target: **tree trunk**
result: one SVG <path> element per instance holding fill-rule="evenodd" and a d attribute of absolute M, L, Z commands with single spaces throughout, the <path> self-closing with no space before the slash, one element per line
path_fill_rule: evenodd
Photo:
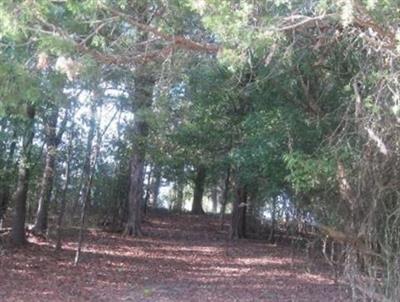
<path fill-rule="evenodd" d="M 183 182 L 180 176 L 178 176 L 178 178 L 175 183 L 174 187 L 175 193 L 175 199 L 174 210 L 178 212 L 181 212 L 183 207 L 183 191 L 184 187 Z"/>
<path fill-rule="evenodd" d="M 269 236 L 268 241 L 272 243 L 275 243 L 276 222 L 276 206 L 277 202 L 276 197 L 274 197 L 272 203 L 271 223 L 271 228 Z"/>
<path fill-rule="evenodd" d="M 83 241 L 83 235 L 85 228 L 85 223 L 88 204 L 90 199 L 91 189 L 93 178 L 93 174 L 91 174 L 87 180 L 82 197 L 82 206 L 80 219 L 80 223 L 78 237 L 78 241 L 77 248 L 75 256 L 74 264 L 77 265 L 79 262 L 81 257 L 81 253 Z"/>
<path fill-rule="evenodd" d="M 45 168 L 43 173 L 38 202 L 38 207 L 34 226 L 33 227 L 33 231 L 37 233 L 43 233 L 47 230 L 48 220 L 48 210 L 53 186 L 54 172 L 57 148 L 58 144 L 56 131 L 58 116 L 59 111 L 57 106 L 54 106 L 48 120 L 46 127 L 46 151 Z"/>
<path fill-rule="evenodd" d="M 144 160 L 143 162 L 144 155 L 136 154 L 131 158 L 130 168 L 131 172 L 130 177 L 130 184 L 129 197 L 128 210 L 129 216 L 125 231 L 125 235 L 136 236 L 142 236 L 141 225 L 141 207 L 143 195 L 143 178 Z"/>
<path fill-rule="evenodd" d="M 34 128 L 35 110 L 34 106 L 27 104 L 26 113 L 27 120 L 26 122 L 25 133 L 23 141 L 22 153 L 18 170 L 18 180 L 16 190 L 14 193 L 13 197 L 15 204 L 14 214 L 12 224 L 12 228 L 11 237 L 14 244 L 19 246 L 26 242 L 25 232 L 26 207 L 28 187 L 30 172 L 30 161 L 33 138 L 34 138 Z"/>
<path fill-rule="evenodd" d="M 212 208 L 212 212 L 215 213 L 217 213 L 218 203 L 218 187 L 217 185 L 213 187 L 211 193 Z"/>
<path fill-rule="evenodd" d="M 151 203 L 153 208 L 157 208 L 158 206 L 158 199 L 161 182 L 161 170 L 159 166 L 155 166 L 154 169 L 154 174 L 153 181 L 151 187 Z"/>
<path fill-rule="evenodd" d="M 221 209 L 220 213 L 221 229 L 223 228 L 224 223 L 224 219 L 226 208 L 226 204 L 227 206 L 229 192 L 230 186 L 230 165 L 227 169 L 227 171 L 224 183 L 224 189 L 222 197 Z"/>
<path fill-rule="evenodd" d="M 146 152 L 148 132 L 147 111 L 151 108 L 153 96 L 153 91 L 156 81 L 153 70 L 154 66 L 144 63 L 136 66 L 134 73 L 134 89 L 132 97 L 133 103 L 134 120 L 133 131 L 133 151 L 130 161 L 130 179 L 128 201 L 128 220 L 124 230 L 125 235 L 136 236 L 142 235 L 141 224 L 141 206 L 143 203 L 143 199 L 144 165 Z M 146 25 L 149 20 L 149 1 L 144 1 L 140 4 L 136 5 L 137 19 Z M 139 51 L 145 52 L 149 38 L 148 32 L 140 32 L 137 42 Z"/>
<path fill-rule="evenodd" d="M 83 185 L 81 190 L 80 197 L 81 210 L 77 249 L 76 251 L 74 263 L 76 265 L 80 262 L 81 250 L 83 242 L 83 235 L 85 227 L 85 222 L 87 209 L 90 198 L 91 190 L 96 163 L 100 145 L 101 138 L 99 129 L 97 129 L 97 142 L 95 147 L 93 151 L 93 141 L 95 136 L 96 128 L 96 104 L 94 101 L 91 107 L 90 126 L 87 140 L 86 151 L 86 156 L 83 171 L 83 177 L 82 181 Z M 97 124 L 100 125 L 100 122 Z"/>
<path fill-rule="evenodd" d="M 117 185 L 115 189 L 116 191 L 116 205 L 113 212 L 113 221 L 112 225 L 114 230 L 122 231 L 127 223 L 128 219 L 128 197 L 127 199 L 128 194 L 127 190 L 129 187 L 129 173 L 126 173 L 125 169 L 126 165 L 125 161 L 120 161 L 119 166 L 117 169 L 118 173 L 115 174 L 120 176 L 118 176 Z"/>
<path fill-rule="evenodd" d="M 197 169 L 196 178 L 195 176 L 194 185 L 194 189 L 193 200 L 192 209 L 191 213 L 194 214 L 198 215 L 200 214 L 204 214 L 204 211 L 202 207 L 202 201 L 203 197 L 206 174 L 206 172 L 205 168 L 203 165 L 199 165 Z"/>
<path fill-rule="evenodd" d="M 133 153 L 130 162 L 130 180 L 128 202 L 128 220 L 125 229 L 125 235 L 134 236 L 142 236 L 141 223 L 141 206 L 143 203 L 144 166 L 148 132 L 148 124 L 146 118 L 147 111 L 151 107 L 155 82 L 152 71 L 147 65 L 141 65 L 136 68 L 134 76 L 134 89 L 133 100 L 136 102 L 134 108 L 134 119 L 133 132 L 134 136 L 133 147 Z M 141 37 L 140 41 L 147 41 L 147 34 Z"/>
<path fill-rule="evenodd" d="M 7 210 L 9 202 L 10 196 L 10 181 L 12 170 L 12 166 L 14 155 L 16 148 L 16 142 L 15 140 L 11 143 L 10 147 L 8 157 L 5 165 L 3 171 L 3 178 L 4 178 L 1 184 L 0 191 L 0 229 L 4 228 L 3 227 L 3 220 Z"/>
<path fill-rule="evenodd" d="M 144 203 L 143 207 L 144 211 L 144 215 L 148 214 L 147 213 L 148 207 L 151 191 L 151 180 L 153 172 L 153 169 L 151 165 L 149 171 L 147 175 L 146 185 L 146 189 L 144 199 Z"/>
<path fill-rule="evenodd" d="M 247 194 L 247 190 L 244 188 L 243 198 L 241 203 L 240 206 L 239 228 L 239 238 L 246 238 L 246 229 L 247 213 L 248 205 L 247 207 L 248 201 Z"/>
<path fill-rule="evenodd" d="M 240 184 L 236 184 L 236 197 L 234 201 L 233 208 L 231 225 L 230 238 L 232 240 L 241 238 L 245 237 L 245 219 L 247 204 L 247 193 L 245 187 Z"/>
<path fill-rule="evenodd" d="M 83 241 L 83 235 L 85 228 L 86 213 L 88 205 L 90 199 L 90 195 L 92 187 L 93 177 L 100 145 L 101 136 L 100 135 L 100 128 L 97 129 L 97 143 L 93 151 L 93 141 L 95 136 L 96 130 L 96 104 L 93 99 L 90 109 L 90 118 L 89 131 L 86 146 L 86 155 L 85 162 L 83 167 L 82 182 L 82 186 L 80 194 L 81 213 L 79 225 L 78 244 L 75 255 L 75 259 L 74 264 L 78 265 L 80 259 Z M 98 128 L 100 124 L 98 121 Z"/>
<path fill-rule="evenodd" d="M 65 212 L 66 204 L 67 199 L 66 198 L 69 184 L 70 180 L 71 169 L 72 149 L 72 140 L 73 136 L 71 132 L 69 140 L 66 163 L 65 176 L 65 182 L 62 189 L 61 196 L 61 201 L 58 218 L 57 220 L 56 235 L 56 245 L 55 250 L 59 252 L 62 248 L 62 228 L 63 220 Z"/>

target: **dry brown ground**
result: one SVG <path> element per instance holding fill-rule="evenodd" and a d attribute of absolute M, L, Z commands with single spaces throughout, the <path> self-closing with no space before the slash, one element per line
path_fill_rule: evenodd
<path fill-rule="evenodd" d="M 77 267 L 72 265 L 75 245 L 72 237 L 68 239 L 61 254 L 54 254 L 52 243 L 30 237 L 28 246 L 23 249 L 0 249 L 0 302 L 20 301 L 74 301 L 216 301 L 287 301 L 322 302 L 347 301 L 342 290 L 335 285 L 331 271 L 316 261 L 311 261 L 287 247 L 269 245 L 259 241 L 243 240 L 233 243 L 226 243 L 224 232 L 218 232 L 219 228 L 215 219 L 209 217 L 177 216 L 152 216 L 145 224 L 146 238 L 124 238 L 117 234 L 111 234 L 95 230 L 88 230 L 82 263 Z"/>

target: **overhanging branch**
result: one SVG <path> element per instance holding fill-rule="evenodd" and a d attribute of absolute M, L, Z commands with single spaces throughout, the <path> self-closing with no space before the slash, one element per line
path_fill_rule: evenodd
<path fill-rule="evenodd" d="M 151 33 L 158 37 L 162 38 L 162 39 L 171 43 L 175 46 L 188 50 L 192 51 L 196 51 L 210 53 L 216 53 L 221 49 L 218 45 L 210 43 L 200 43 L 179 35 L 173 35 L 167 34 L 149 25 L 139 22 L 129 15 L 112 8 L 105 7 L 103 8 L 107 10 L 113 14 L 113 16 L 118 16 L 124 19 L 125 21 L 143 31 Z"/>

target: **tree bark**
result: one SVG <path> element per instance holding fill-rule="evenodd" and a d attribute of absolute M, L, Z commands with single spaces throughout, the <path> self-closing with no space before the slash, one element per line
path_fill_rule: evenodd
<path fill-rule="evenodd" d="M 248 205 L 247 207 L 248 201 L 248 197 L 246 188 L 244 188 L 244 190 L 241 205 L 240 203 L 239 209 L 240 213 L 239 218 L 239 238 L 246 238 L 246 229 L 247 213 Z"/>
<path fill-rule="evenodd" d="M 116 188 L 115 187 L 116 192 L 115 196 L 117 202 L 113 212 L 113 221 L 112 225 L 114 230 L 123 231 L 127 223 L 128 219 L 128 200 L 127 195 L 128 197 L 129 181 L 129 171 L 125 171 L 126 164 L 125 161 L 120 161 L 119 165 L 117 169 L 118 173 L 115 175 L 119 175 L 118 178 Z"/>
<path fill-rule="evenodd" d="M 161 182 L 161 171 L 160 167 L 156 166 L 154 168 L 154 175 L 152 184 L 151 189 L 151 203 L 153 208 L 157 208 L 158 206 L 158 199 Z"/>
<path fill-rule="evenodd" d="M 178 178 L 175 183 L 174 187 L 175 193 L 175 199 L 174 210 L 178 212 L 182 212 L 183 204 L 183 191 L 184 187 L 182 179 L 181 180 L 179 175 Z"/>
<path fill-rule="evenodd" d="M 147 172 L 146 188 L 145 192 L 143 208 L 144 214 L 145 215 L 147 214 L 148 206 L 151 193 L 151 180 L 153 172 L 153 169 L 151 165 L 150 164 L 150 168 L 148 174 Z"/>
<path fill-rule="evenodd" d="M 61 196 L 61 202 L 58 216 L 57 220 L 56 235 L 56 245 L 55 250 L 59 252 L 62 248 L 62 225 L 66 207 L 67 197 L 66 199 L 69 184 L 70 182 L 71 167 L 72 151 L 72 140 L 73 136 L 74 135 L 70 134 L 68 145 L 65 174 L 65 182 L 62 189 Z"/>
<path fill-rule="evenodd" d="M 204 166 L 200 164 L 197 168 L 196 176 L 194 182 L 194 189 L 193 200 L 192 209 L 191 213 L 196 215 L 203 214 L 205 213 L 202 207 L 202 201 L 203 197 L 204 189 L 206 174 L 206 170 Z"/>
<path fill-rule="evenodd" d="M 78 236 L 78 241 L 77 248 L 75 256 L 74 265 L 78 265 L 79 262 L 81 257 L 81 253 L 83 242 L 83 235 L 85 228 L 85 223 L 88 204 L 90 199 L 91 189 L 93 178 L 93 174 L 91 174 L 88 179 L 83 192 L 82 193 L 82 206 L 80 220 L 80 224 Z"/>
<path fill-rule="evenodd" d="M 133 147 L 133 153 L 130 160 L 130 180 L 128 202 L 128 220 L 125 229 L 125 235 L 134 236 L 142 236 L 141 223 L 141 206 L 143 202 L 144 162 L 145 162 L 146 149 L 148 132 L 148 124 L 146 118 L 146 111 L 150 109 L 152 103 L 153 93 L 153 89 L 155 84 L 155 80 L 150 69 L 146 65 L 141 65 L 136 68 L 134 77 L 135 83 L 133 98 L 136 103 L 134 107 L 134 119 L 133 132 L 134 136 Z M 143 37 L 144 41 L 146 41 L 148 37 Z"/>
<path fill-rule="evenodd" d="M 86 151 L 86 156 L 84 165 L 83 170 L 82 188 L 80 194 L 80 198 L 81 210 L 77 249 L 76 251 L 74 263 L 76 265 L 80 262 L 81 250 L 83 242 L 83 236 L 87 209 L 90 198 L 92 182 L 96 163 L 100 145 L 100 136 L 99 129 L 97 129 L 97 133 L 98 137 L 97 142 L 93 152 L 93 141 L 95 136 L 96 128 L 96 103 L 91 104 L 91 110 L 89 131 L 87 140 Z"/>
<path fill-rule="evenodd" d="M 148 132 L 147 111 L 151 108 L 153 96 L 153 91 L 156 80 L 153 71 L 153 66 L 145 64 L 140 64 L 135 67 L 134 76 L 133 107 L 134 116 L 133 133 L 133 148 L 130 163 L 130 179 L 128 201 L 128 220 L 124 230 L 125 235 L 133 236 L 138 236 L 142 235 L 141 224 L 141 206 L 143 202 L 144 165 L 146 152 Z M 136 11 L 138 15 L 139 21 L 148 24 L 149 16 L 149 5 L 148 1 L 144 1 L 138 5 Z M 138 38 L 138 51 L 146 51 L 146 43 L 149 38 L 148 32 L 141 32 Z"/>
<path fill-rule="evenodd" d="M 27 196 L 30 171 L 30 161 L 33 138 L 34 138 L 34 129 L 35 109 L 33 105 L 27 104 L 26 111 L 26 117 L 27 119 L 25 129 L 25 133 L 23 141 L 22 153 L 18 170 L 18 180 L 16 190 L 14 193 L 13 197 L 15 204 L 12 226 L 11 237 L 13 243 L 17 246 L 23 245 L 26 241 L 25 229 L 26 209 Z"/>
<path fill-rule="evenodd" d="M 232 240 L 246 237 L 245 236 L 245 219 L 247 204 L 247 192 L 245 186 L 240 184 L 236 184 L 236 197 L 234 201 L 233 208 L 231 225 L 230 238 Z"/>
<path fill-rule="evenodd" d="M 212 211 L 213 213 L 217 213 L 218 203 L 218 185 L 216 185 L 212 188 L 211 195 L 212 207 Z"/>
<path fill-rule="evenodd" d="M 48 223 L 48 210 L 53 186 L 54 172 L 57 148 L 58 144 L 56 131 L 58 116 L 59 111 L 57 106 L 54 106 L 51 111 L 46 127 L 46 155 L 44 172 L 43 173 L 38 202 L 38 207 L 35 222 L 33 227 L 33 231 L 40 234 L 45 233 L 47 229 Z"/>
<path fill-rule="evenodd" d="M 268 241 L 272 243 L 275 243 L 276 224 L 276 211 L 277 199 L 278 198 L 274 197 L 272 203 L 271 223 L 271 228 L 269 236 Z"/>
<path fill-rule="evenodd" d="M 142 236 L 141 223 L 141 207 L 143 195 L 143 184 L 144 154 L 136 154 L 131 158 L 130 169 L 130 185 L 129 196 L 128 211 L 129 215 L 128 220 L 125 231 L 125 235 L 136 236 Z"/>
<path fill-rule="evenodd" d="M 224 218 L 226 209 L 227 201 L 228 203 L 228 198 L 230 187 L 230 175 L 231 171 L 230 166 L 228 166 L 224 183 L 224 189 L 222 197 L 221 210 L 220 214 L 221 228 L 222 230 L 224 223 Z"/>

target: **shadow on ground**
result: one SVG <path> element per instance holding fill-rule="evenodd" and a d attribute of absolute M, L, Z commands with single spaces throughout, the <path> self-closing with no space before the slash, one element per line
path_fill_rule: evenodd
<path fill-rule="evenodd" d="M 73 266 L 75 244 L 74 237 L 67 237 L 62 253 L 54 254 L 52 242 L 42 241 L 31 236 L 27 248 L 17 250 L 11 249 L 3 250 L 0 259 L 0 301 L 175 301 L 302 301 L 306 302 L 347 301 L 344 291 L 335 284 L 332 274 L 326 267 L 315 262 L 311 262 L 298 253 L 294 253 L 286 247 L 274 246 L 259 241 L 243 240 L 232 243 L 226 241 L 226 233 L 221 230 L 217 219 L 210 217 L 186 216 L 160 216 L 154 215 L 147 218 L 143 228 L 148 236 L 141 238 L 126 238 L 97 230 L 88 230 L 85 237 L 86 242 L 82 262 L 78 267 Z"/>

